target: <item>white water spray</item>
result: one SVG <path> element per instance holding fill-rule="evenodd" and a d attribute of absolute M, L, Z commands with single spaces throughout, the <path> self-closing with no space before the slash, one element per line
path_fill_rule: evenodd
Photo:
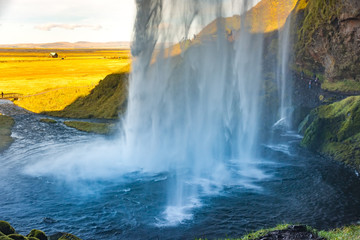
<path fill-rule="evenodd" d="M 279 110 L 279 119 L 274 125 L 275 128 L 282 128 L 286 130 L 291 129 L 292 117 L 292 101 L 291 97 L 292 89 L 292 77 L 289 68 L 291 41 L 290 31 L 291 29 L 291 17 L 288 17 L 286 22 L 282 29 L 279 30 L 278 60 L 277 69 L 277 81 L 279 96 L 280 105 Z"/>

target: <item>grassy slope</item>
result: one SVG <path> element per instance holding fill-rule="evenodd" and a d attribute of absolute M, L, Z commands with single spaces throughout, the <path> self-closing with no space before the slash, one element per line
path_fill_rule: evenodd
<path fill-rule="evenodd" d="M 61 111 L 45 112 L 45 114 L 53 116 L 61 117 L 76 118 L 95 118 L 114 119 L 118 118 L 119 114 L 124 112 L 126 108 L 127 99 L 128 83 L 128 76 L 129 68 L 123 70 L 123 72 L 111 74 L 106 77 L 91 91 L 89 95 L 79 98 L 74 102 Z"/>
<path fill-rule="evenodd" d="M 86 96 L 95 86 L 102 79 L 112 72 L 116 72 L 131 62 L 130 55 L 130 50 L 112 49 L 103 50 L 91 49 L 63 49 L 59 50 L 49 49 L 0 49 L 0 80 L 0 92 L 4 92 L 4 97 L 13 100 L 15 104 L 33 112 L 39 113 L 45 111 L 57 111 L 62 110 L 68 105 L 75 101 L 80 96 Z M 49 58 L 49 52 L 57 51 L 60 58 Z"/>
<path fill-rule="evenodd" d="M 360 96 L 353 96 L 332 104 L 323 106 L 313 110 L 302 123 L 304 137 L 302 141 L 302 145 L 314 151 L 320 152 L 359 170 L 360 170 Z"/>
<path fill-rule="evenodd" d="M 114 126 L 114 124 L 104 123 L 97 123 L 78 121 L 65 121 L 64 123 L 66 126 L 74 128 L 80 131 L 91 133 L 104 134 L 109 134 L 111 133 Z"/>
<path fill-rule="evenodd" d="M 10 117 L 2 115 L 0 115 L 0 153 L 9 147 L 13 140 L 11 137 L 11 130 L 14 124 L 14 120 Z"/>

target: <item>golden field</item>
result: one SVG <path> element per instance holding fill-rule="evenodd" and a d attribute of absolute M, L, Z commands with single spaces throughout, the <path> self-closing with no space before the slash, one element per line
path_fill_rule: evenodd
<path fill-rule="evenodd" d="M 105 50 L 87 49 L 63 49 L 59 50 L 45 49 L 0 49 L 0 92 L 4 92 L 5 98 L 17 97 L 15 104 L 34 112 L 61 110 L 75 100 L 80 96 L 87 95 L 96 84 L 106 76 L 111 73 L 120 71 L 131 62 L 130 50 L 110 49 Z M 50 52 L 54 52 L 58 53 L 58 58 L 53 58 L 49 57 Z"/>

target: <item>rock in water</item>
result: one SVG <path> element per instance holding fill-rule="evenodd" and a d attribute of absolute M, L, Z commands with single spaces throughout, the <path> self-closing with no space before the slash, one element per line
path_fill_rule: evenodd
<path fill-rule="evenodd" d="M 6 235 L 14 234 L 16 233 L 15 230 L 8 222 L 4 221 L 0 221 L 0 232 L 1 232 Z"/>
<path fill-rule="evenodd" d="M 48 240 L 48 238 L 44 232 L 39 230 L 34 229 L 26 236 L 29 237 L 34 237 L 40 240 Z"/>

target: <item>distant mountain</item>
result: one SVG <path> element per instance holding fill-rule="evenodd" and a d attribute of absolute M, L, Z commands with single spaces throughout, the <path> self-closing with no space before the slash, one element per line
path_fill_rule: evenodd
<path fill-rule="evenodd" d="M 0 44 L 0 48 L 40 48 L 61 49 L 82 49 L 80 48 L 87 49 L 113 49 L 124 48 L 129 49 L 130 47 L 130 42 L 92 42 L 81 41 L 73 43 L 66 42 L 44 43 L 36 44 L 32 43 L 14 44 Z"/>

